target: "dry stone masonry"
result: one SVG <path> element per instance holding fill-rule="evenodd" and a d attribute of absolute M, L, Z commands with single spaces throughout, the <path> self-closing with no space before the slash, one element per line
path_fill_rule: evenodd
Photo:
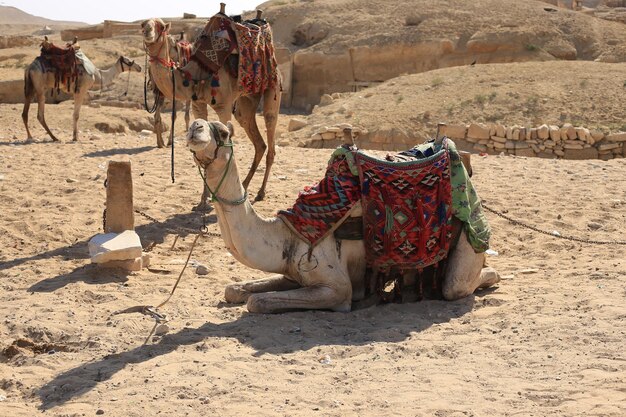
<path fill-rule="evenodd" d="M 606 133 L 601 131 L 567 124 L 560 126 L 545 124 L 537 127 L 519 126 L 506 126 L 498 124 L 489 125 L 473 123 L 468 125 L 448 125 L 444 127 L 442 133 L 454 140 L 461 150 L 479 153 L 498 154 L 502 153 L 515 156 L 573 159 L 598 159 L 607 160 L 626 156 L 626 132 Z M 341 145 L 344 141 L 344 129 L 351 128 L 356 135 L 356 142 L 362 149 L 397 150 L 407 149 L 423 141 L 423 138 L 413 138 L 401 129 L 397 128 L 369 132 L 365 129 L 345 123 L 333 126 L 323 127 L 313 134 L 303 145 L 312 148 L 331 148 Z"/>

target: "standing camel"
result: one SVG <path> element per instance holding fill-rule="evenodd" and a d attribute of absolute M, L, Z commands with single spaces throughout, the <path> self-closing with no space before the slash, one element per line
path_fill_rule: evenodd
<path fill-rule="evenodd" d="M 309 244 L 302 240 L 279 218 L 264 219 L 257 215 L 247 198 L 246 192 L 240 180 L 232 143 L 233 128 L 230 122 L 226 126 L 219 122 L 209 123 L 203 120 L 197 120 L 192 123 L 187 136 L 187 142 L 198 164 L 205 170 L 207 186 L 215 192 L 215 207 L 222 236 L 227 248 L 236 259 L 248 267 L 279 274 L 269 278 L 229 285 L 224 293 L 226 301 L 232 303 L 247 302 L 248 311 L 258 313 L 274 313 L 296 309 L 327 309 L 346 312 L 351 310 L 353 301 L 361 301 L 365 292 L 365 280 L 366 258 L 364 240 L 338 240 L 331 232 L 310 251 Z M 494 269 L 484 266 L 485 253 L 475 253 L 465 233 L 461 232 L 457 245 L 448 254 L 448 264 L 442 287 L 444 299 L 453 300 L 470 295 L 478 288 L 490 287 L 501 279 Z"/>
<path fill-rule="evenodd" d="M 79 64 L 79 74 L 74 84 L 68 87 L 65 83 L 60 83 L 58 87 L 63 91 L 73 95 L 74 100 L 73 123 L 73 141 L 78 141 L 78 123 L 80 108 L 89 90 L 96 90 L 112 84 L 113 80 L 121 73 L 130 71 L 141 72 L 142 68 L 132 60 L 121 55 L 113 66 L 105 70 L 96 69 L 95 73 L 91 75 Z M 51 132 L 45 120 L 44 114 L 45 104 L 45 97 L 47 90 L 55 87 L 55 74 L 51 72 L 46 72 L 39 59 L 35 59 L 25 70 L 25 100 L 22 117 L 27 133 L 27 140 L 33 140 L 28 125 L 28 115 L 31 101 L 36 97 L 38 105 L 37 118 L 53 141 L 58 141 L 57 137 Z"/>
<path fill-rule="evenodd" d="M 161 116 L 161 112 L 165 98 L 157 86 L 154 86 L 155 100 L 156 100 L 154 108 L 154 128 L 157 138 L 157 147 L 162 148 L 165 146 L 162 136 L 163 128 Z M 182 58 L 182 48 L 185 48 L 180 42 L 185 38 L 181 32 L 181 36 L 179 40 L 177 40 L 171 35 L 166 35 L 170 38 L 168 42 L 170 46 L 169 51 L 170 59 L 178 65 L 184 65 L 186 60 Z M 191 101 L 187 100 L 185 103 L 184 118 L 185 116 L 185 127 L 187 131 L 189 128 L 190 118 L 189 113 L 191 106 Z M 171 144 L 168 139 L 168 146 L 171 146 Z M 152 110 L 146 110 L 152 112 Z"/>
<path fill-rule="evenodd" d="M 144 44 L 150 58 L 150 69 L 153 80 L 166 98 L 173 98 L 175 89 L 175 99 L 185 101 L 193 99 L 192 108 L 195 118 L 207 120 L 208 115 L 206 105 L 209 104 L 213 109 L 222 123 L 229 122 L 235 104 L 235 117 L 253 143 L 255 150 L 255 156 L 249 171 L 243 183 L 246 190 L 267 148 L 266 167 L 262 184 L 255 199 L 262 200 L 265 195 L 265 190 L 275 155 L 275 146 L 274 137 L 280 105 L 280 82 L 258 94 L 247 95 L 239 89 L 237 77 L 233 77 L 225 67 L 220 68 L 217 74 L 220 81 L 218 86 L 212 86 L 210 82 L 201 83 L 195 91 L 184 77 L 183 73 L 175 69 L 169 53 L 171 47 L 169 35 L 170 23 L 165 24 L 161 19 L 154 18 L 141 22 Z M 256 123 L 256 111 L 263 98 L 263 115 L 266 127 L 267 145 L 265 142 Z M 205 187 L 198 209 L 207 208 L 208 193 Z"/>

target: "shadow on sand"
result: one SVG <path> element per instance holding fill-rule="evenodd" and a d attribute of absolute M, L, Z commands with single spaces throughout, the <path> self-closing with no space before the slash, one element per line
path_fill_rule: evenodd
<path fill-rule="evenodd" d="M 279 316 L 246 314 L 234 321 L 220 324 L 206 323 L 197 328 L 185 328 L 177 333 L 165 335 L 156 344 L 139 346 L 129 351 L 113 354 L 64 372 L 42 386 L 37 392 L 41 401 L 40 410 L 46 410 L 65 404 L 96 388 L 100 383 L 108 380 L 130 364 L 138 364 L 172 352 L 181 346 L 198 344 L 212 338 L 233 338 L 256 350 L 255 356 L 266 354 L 283 354 L 308 350 L 315 347 L 332 345 L 357 346 L 380 342 L 385 343 L 400 342 L 436 324 L 444 323 L 467 314 L 474 306 L 474 295 L 455 302 L 437 301 L 425 301 L 414 303 L 384 305 L 347 313 L 335 313 L 323 311 L 313 311 L 284 313 Z M 286 316 L 299 326 L 296 330 L 284 329 Z M 346 334 L 345 319 L 361 323 Z"/>
<path fill-rule="evenodd" d="M 106 157 L 118 155 L 133 155 L 157 149 L 153 146 L 144 146 L 137 148 L 126 148 L 108 149 L 102 150 L 86 153 L 82 156 L 93 158 L 91 157 Z"/>
<path fill-rule="evenodd" d="M 192 212 L 188 213 L 175 215 L 162 222 L 155 222 L 137 226 L 135 230 L 139 236 L 144 246 L 163 243 L 167 235 L 174 234 L 184 237 L 199 230 L 202 225 L 202 214 Z M 107 277 L 89 264 L 78 268 L 71 272 L 51 278 L 47 278 L 31 286 L 27 291 L 34 292 L 52 292 L 71 283 L 81 281 L 88 283 L 92 280 L 96 283 L 100 283 Z M 9 269 L 27 262 L 50 258 L 59 256 L 70 259 L 88 259 L 88 239 L 66 247 L 60 248 L 30 256 L 16 259 L 0 264 L 0 270 Z M 210 222 L 216 222 L 216 215 L 210 215 L 206 221 Z M 126 278 L 111 278 L 113 282 L 120 282 Z"/>

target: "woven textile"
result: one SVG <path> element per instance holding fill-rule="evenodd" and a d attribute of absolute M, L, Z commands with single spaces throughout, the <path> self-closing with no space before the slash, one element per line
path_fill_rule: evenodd
<path fill-rule="evenodd" d="M 278 68 L 273 45 L 272 32 L 270 25 L 266 24 L 259 26 L 252 24 L 235 24 L 232 24 L 236 34 L 239 51 L 239 62 L 238 81 L 240 90 L 247 94 L 257 94 L 276 86 L 278 82 Z"/>
<path fill-rule="evenodd" d="M 361 153 L 357 153 L 356 160 L 361 183 L 364 224 L 364 239 L 368 266 L 386 270 L 392 267 L 403 269 L 420 269 L 436 263 L 446 258 L 449 248 L 451 235 L 452 203 L 450 180 L 450 166 L 448 152 L 444 147 L 432 156 L 415 161 L 397 162 L 383 161 Z"/>
<path fill-rule="evenodd" d="M 236 38 L 232 27 L 233 21 L 226 16 L 218 14 L 210 18 L 202 32 L 194 42 L 192 50 L 192 59 L 199 63 L 211 73 L 215 73 L 221 68 L 228 57 L 237 47 Z"/>
<path fill-rule="evenodd" d="M 314 246 L 341 224 L 342 220 L 348 216 L 353 206 L 360 198 L 360 192 L 359 179 L 355 171 L 351 169 L 353 157 L 349 150 L 340 147 L 331 157 L 324 177 L 315 187 L 308 187 L 300 193 L 293 207 L 279 212 L 279 217 L 302 239 L 310 245 Z"/>
<path fill-rule="evenodd" d="M 55 76 L 55 83 L 54 88 L 60 90 L 60 84 L 64 84 L 69 92 L 71 90 L 71 84 L 75 83 L 75 89 L 79 88 L 76 82 L 79 74 L 78 69 L 78 64 L 76 56 L 76 50 L 71 45 L 67 48 L 61 48 L 47 42 L 42 45 L 40 56 L 36 58 L 44 72 L 53 72 Z"/>

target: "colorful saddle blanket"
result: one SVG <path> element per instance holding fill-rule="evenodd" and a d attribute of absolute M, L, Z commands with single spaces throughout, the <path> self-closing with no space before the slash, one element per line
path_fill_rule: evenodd
<path fill-rule="evenodd" d="M 207 78 L 212 78 L 212 84 L 219 85 L 219 81 L 216 77 L 217 72 L 227 64 L 227 60 L 232 53 L 237 50 L 239 58 L 237 69 L 238 84 L 241 91 L 247 94 L 256 94 L 264 91 L 269 87 L 276 87 L 279 82 L 278 69 L 273 42 L 272 31 L 269 23 L 257 24 L 248 22 L 238 23 L 227 16 L 218 14 L 211 18 L 193 45 L 191 59 L 200 64 L 203 69 L 210 74 Z"/>
<path fill-rule="evenodd" d="M 59 90 L 60 84 L 64 84 L 69 92 L 72 83 L 75 83 L 75 89 L 79 88 L 76 82 L 79 74 L 78 63 L 76 56 L 76 50 L 72 45 L 65 48 L 60 48 L 47 41 L 42 44 L 40 56 L 36 58 L 44 72 L 53 72 L 55 75 L 55 89 Z"/>
<path fill-rule="evenodd" d="M 330 158 L 325 177 L 315 186 L 307 189 L 300 194 L 292 208 L 279 212 L 279 216 L 302 239 L 313 247 L 337 228 L 350 213 L 356 202 L 362 201 L 364 238 L 368 266 L 384 271 L 393 268 L 404 270 L 420 269 L 436 264 L 447 256 L 450 245 L 452 214 L 462 221 L 470 242 L 477 252 L 482 252 L 488 248 L 490 230 L 478 199 L 452 140 L 445 139 L 441 147 L 437 149 L 431 141 L 389 158 L 385 162 L 344 146 L 337 149 Z"/>

